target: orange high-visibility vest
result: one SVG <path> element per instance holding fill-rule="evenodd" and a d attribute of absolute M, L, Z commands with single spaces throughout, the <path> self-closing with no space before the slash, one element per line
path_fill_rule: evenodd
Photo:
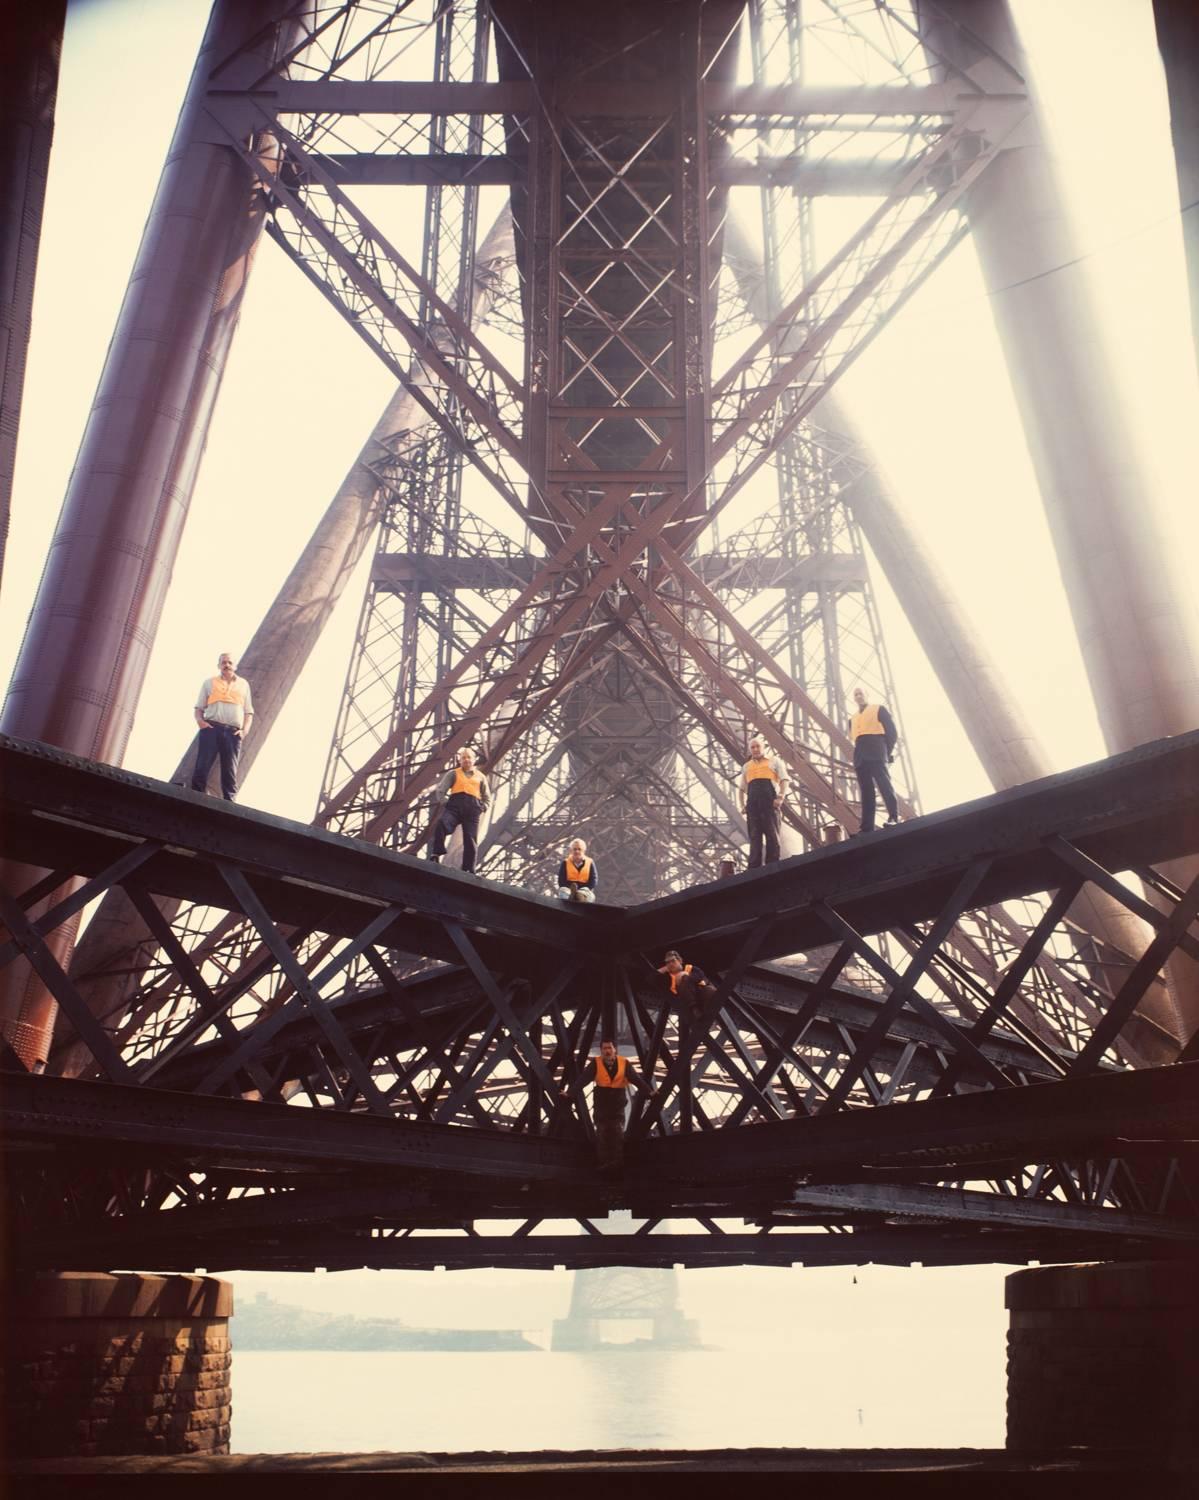
<path fill-rule="evenodd" d="M 614 1076 L 609 1076 L 605 1062 L 601 1056 L 596 1058 L 596 1077 L 595 1082 L 597 1087 L 612 1088 L 627 1088 L 626 1073 L 628 1061 L 625 1057 L 618 1055 L 616 1061 L 616 1072 Z"/>
<path fill-rule="evenodd" d="M 482 797 L 481 785 L 482 773 L 477 770 L 471 772 L 469 778 L 459 765 L 455 770 L 454 782 L 451 787 L 449 795 L 453 795 L 457 793 L 466 793 L 481 801 Z"/>
<path fill-rule="evenodd" d="M 747 763 L 744 775 L 747 783 L 760 779 L 771 779 L 777 782 L 779 780 L 768 759 L 764 757 L 759 762 L 752 759 Z"/>
<path fill-rule="evenodd" d="M 221 675 L 211 678 L 206 706 L 221 703 L 230 704 L 244 708 L 245 700 L 245 679 L 238 678 L 228 684 Z"/>
<path fill-rule="evenodd" d="M 692 971 L 692 965 L 688 964 L 683 966 L 681 975 L 671 974 L 669 976 L 672 994 L 678 994 L 676 980 L 682 977 L 689 976 Z"/>
<path fill-rule="evenodd" d="M 582 869 L 576 867 L 572 860 L 568 859 L 564 862 L 568 881 L 580 884 L 585 884 L 590 880 L 592 865 L 590 857 L 585 857 Z"/>
<path fill-rule="evenodd" d="M 859 712 L 853 716 L 851 723 L 851 736 L 854 741 L 864 735 L 884 735 L 885 731 L 880 721 L 878 705 L 868 705 Z"/>

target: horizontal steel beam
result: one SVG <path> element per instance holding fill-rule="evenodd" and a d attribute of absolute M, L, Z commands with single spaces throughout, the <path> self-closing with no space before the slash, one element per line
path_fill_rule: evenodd
<path fill-rule="evenodd" d="M 819 1209 L 850 1214 L 862 1211 L 886 1216 L 907 1217 L 974 1224 L 981 1227 L 1034 1228 L 1059 1229 L 1094 1234 L 1177 1241 L 1199 1246 L 1199 1218 L 1191 1220 L 1111 1209 L 1082 1206 L 1064 1202 L 937 1186 L 869 1183 L 849 1183 L 796 1188 L 791 1200 L 801 1210 Z"/>
<path fill-rule="evenodd" d="M 421 1124 L 406 1120 L 43 1076 L 5 1074 L 0 1110 L 5 1145 L 11 1149 L 25 1143 L 49 1143 L 73 1151 L 98 1151 L 120 1146 L 136 1149 L 142 1159 L 180 1155 L 206 1167 L 252 1163 L 265 1167 L 361 1167 L 496 1180 L 574 1182 L 591 1169 L 591 1155 L 585 1144 L 460 1126 Z"/>
<path fill-rule="evenodd" d="M 705 582 L 717 588 L 758 590 L 787 587 L 800 593 L 830 584 L 846 588 L 863 586 L 866 575 L 865 559 L 857 553 L 825 553 L 793 559 L 775 555 L 744 557 L 713 552 L 693 558 L 690 565 Z M 417 587 L 434 592 L 450 589 L 517 589 L 526 585 L 543 565 L 543 561 L 532 557 L 447 556 L 434 553 L 379 553 L 372 564 L 371 580 L 376 586 Z"/>
<path fill-rule="evenodd" d="M 280 81 L 267 88 L 248 93 L 210 89 L 207 98 L 218 105 L 248 99 L 275 114 L 410 115 L 529 115 L 540 106 L 531 82 L 444 83 L 328 80 L 319 82 Z M 954 113 L 962 96 L 957 85 L 864 85 L 809 87 L 787 83 L 770 86 L 710 82 L 704 89 L 703 105 L 710 116 L 793 118 L 809 116 L 861 117 L 947 117 Z M 576 87 L 561 105 L 568 116 L 664 118 L 673 108 L 673 101 L 655 84 L 610 82 Z M 980 96 L 970 93 L 964 97 L 973 106 Z"/>
<path fill-rule="evenodd" d="M 1148 1151 L 1165 1156 L 1192 1149 L 1199 1136 L 1199 1062 L 1048 1083 L 968 1093 L 948 1098 L 905 1103 L 642 1141 L 628 1151 L 631 1187 L 644 1175 L 646 1182 L 690 1180 L 712 1185 L 735 1177 L 745 1180 L 793 1175 L 838 1179 L 914 1169 L 974 1179 L 1014 1163 L 1025 1165 L 1072 1157 L 1121 1157 Z"/>
<path fill-rule="evenodd" d="M 1123 1239 L 1048 1231 L 947 1232 L 936 1228 L 903 1226 L 835 1234 L 821 1232 L 613 1235 L 450 1235 L 356 1236 L 330 1230 L 282 1236 L 270 1243 L 242 1243 L 235 1246 L 155 1245 L 154 1265 L 162 1271 L 397 1269 L 580 1269 L 610 1267 L 801 1266 L 1019 1264 L 1035 1261 L 1131 1260 L 1193 1255 L 1193 1249 L 1130 1237 Z M 95 1269 L 86 1254 L 74 1257 L 66 1246 L 60 1269 Z"/>
<path fill-rule="evenodd" d="M 322 154 L 321 161 L 341 186 L 384 186 L 513 185 L 523 180 L 522 168 L 514 157 L 500 154 L 363 152 Z M 819 162 L 788 156 L 723 159 L 712 166 L 709 177 L 720 186 L 787 186 L 806 196 L 886 196 L 899 186 L 908 164 L 862 158 L 841 160 L 835 157 Z"/>

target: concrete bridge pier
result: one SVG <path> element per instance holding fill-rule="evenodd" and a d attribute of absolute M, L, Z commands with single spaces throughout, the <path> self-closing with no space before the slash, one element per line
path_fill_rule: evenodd
<path fill-rule="evenodd" d="M 1007 1449 L 1030 1458 L 1085 1452 L 1187 1473 L 1199 1465 L 1199 1262 L 1175 1261 L 1047 1266 L 1017 1271 L 1006 1279 L 1005 1305 L 1009 1311 Z"/>
<path fill-rule="evenodd" d="M 232 1286 L 214 1277 L 186 1275 L 48 1273 L 10 1280 L 5 1287 L 7 1336 L 4 1366 L 6 1447 L 10 1460 L 118 1455 L 223 1454 L 229 1453 L 231 1405 L 231 1361 L 228 1322 L 233 1310 Z"/>

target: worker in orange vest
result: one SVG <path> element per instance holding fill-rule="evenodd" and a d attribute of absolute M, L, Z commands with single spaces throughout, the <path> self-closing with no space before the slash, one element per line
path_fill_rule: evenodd
<path fill-rule="evenodd" d="M 630 1087 L 647 1097 L 653 1093 L 651 1087 L 629 1059 L 619 1055 L 614 1041 L 606 1037 L 601 1043 L 600 1055 L 589 1057 L 587 1068 L 571 1087 L 561 1093 L 560 1097 L 565 1100 L 584 1082 L 590 1081 L 593 1086 L 592 1110 L 597 1142 L 597 1163 L 601 1172 L 615 1172 L 622 1166 L 626 1110 Z"/>
<path fill-rule="evenodd" d="M 888 814 L 886 827 L 900 823 L 898 804 L 887 766 L 893 758 L 898 736 L 893 718 L 885 705 L 868 703 L 864 690 L 860 686 L 854 689 L 853 697 L 858 709 L 851 717 L 850 732 L 853 743 L 854 767 L 861 793 L 861 813 L 860 832 L 870 832 L 875 828 L 876 788 L 881 795 Z"/>
<path fill-rule="evenodd" d="M 582 902 L 594 902 L 596 898 L 597 874 L 595 862 L 586 855 L 586 841 L 576 837 L 569 845 L 566 858 L 560 864 L 558 875 L 558 897 L 563 900 Z"/>
<path fill-rule="evenodd" d="M 748 863 L 750 869 L 778 861 L 780 854 L 780 817 L 789 784 L 787 769 L 779 759 L 767 755 L 765 743 L 761 736 L 755 734 L 749 742 L 750 757 L 743 766 L 740 788 L 740 805 L 747 822 L 750 848 Z"/>
<path fill-rule="evenodd" d="M 700 1019 L 706 999 L 715 993 L 715 988 L 708 980 L 703 970 L 696 965 L 684 963 L 677 950 L 668 950 L 664 956 L 664 962 L 657 971 L 667 976 L 672 995 L 678 998 L 680 1012 L 686 1011 L 692 1021 Z"/>
<path fill-rule="evenodd" d="M 478 828 L 481 816 L 489 806 L 490 794 L 487 776 L 475 767 L 473 749 L 464 746 L 458 753 L 456 768 L 445 773 L 435 790 L 435 800 L 440 804 L 434 825 L 429 858 L 438 863 L 444 854 L 447 840 L 458 826 L 462 831 L 462 870 L 473 874 L 477 847 Z"/>

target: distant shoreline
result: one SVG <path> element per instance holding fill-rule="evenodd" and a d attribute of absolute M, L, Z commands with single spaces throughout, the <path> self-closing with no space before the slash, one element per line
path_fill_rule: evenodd
<path fill-rule="evenodd" d="M 320 1313 L 277 1302 L 261 1291 L 255 1299 L 235 1311 L 230 1328 L 234 1351 L 275 1352 L 505 1352 L 542 1351 L 542 1346 L 526 1337 L 521 1329 L 461 1329 L 413 1327 L 395 1319 L 364 1319 Z"/>

